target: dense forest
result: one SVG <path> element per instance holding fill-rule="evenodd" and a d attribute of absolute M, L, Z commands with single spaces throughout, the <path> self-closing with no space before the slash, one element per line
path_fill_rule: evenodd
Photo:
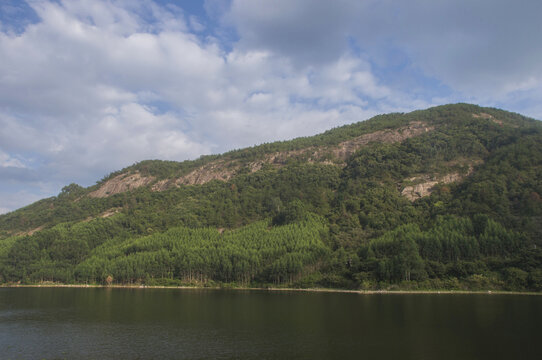
<path fill-rule="evenodd" d="M 183 162 L 146 160 L 109 175 L 87 189 L 73 183 L 63 188 L 60 194 L 0 217 L 0 283 L 63 283 L 222 286 L 274 286 L 361 289 L 437 289 L 542 291 L 542 123 L 510 112 L 457 103 L 404 114 L 387 114 L 310 137 L 261 145 Z"/>

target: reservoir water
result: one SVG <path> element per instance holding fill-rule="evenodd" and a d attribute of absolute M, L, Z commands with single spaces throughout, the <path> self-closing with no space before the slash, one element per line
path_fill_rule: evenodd
<path fill-rule="evenodd" d="M 438 294 L 403 294 L 369 295 L 346 293 L 313 293 L 309 292 L 185 289 L 34 288 L 0 288 L 0 359 L 7 359 L 492 359 L 542 359 L 542 296 Z"/>

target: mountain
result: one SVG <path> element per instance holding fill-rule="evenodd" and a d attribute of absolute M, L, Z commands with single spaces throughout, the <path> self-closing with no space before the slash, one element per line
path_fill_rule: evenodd
<path fill-rule="evenodd" d="M 453 104 L 403 114 L 397 113 L 377 116 L 369 120 L 329 130 L 319 135 L 266 144 L 183 162 L 153 160 L 143 161 L 109 175 L 87 189 L 73 183 L 63 188 L 61 193 L 0 217 L 0 283 L 24 282 L 107 283 L 166 285 L 186 284 L 212 286 L 223 284 L 262 286 L 330 287 L 364 289 L 471 289 L 542 290 L 542 122 L 513 113 L 466 104 Z"/>

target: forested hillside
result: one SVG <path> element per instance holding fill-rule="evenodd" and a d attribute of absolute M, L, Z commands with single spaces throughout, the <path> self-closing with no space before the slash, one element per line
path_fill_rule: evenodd
<path fill-rule="evenodd" d="M 542 290 L 542 122 L 501 110 L 457 103 L 404 114 L 379 115 L 369 120 L 337 128 L 315 136 L 262 145 L 184 162 L 146 160 L 114 173 L 86 189 L 75 184 L 67 185 L 58 196 L 44 200 L 0 217 L 0 283 L 37 283 L 41 282 L 194 285 L 329 287 L 356 289 L 453 289 Z"/>

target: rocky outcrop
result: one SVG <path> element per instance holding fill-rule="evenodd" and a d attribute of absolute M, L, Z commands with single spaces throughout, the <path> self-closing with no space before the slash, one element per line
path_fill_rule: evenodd
<path fill-rule="evenodd" d="M 438 184 L 447 184 L 462 181 L 464 178 L 472 173 L 473 169 L 472 165 L 469 165 L 469 170 L 464 176 L 457 172 L 435 177 L 436 176 L 431 177 L 427 175 L 424 176 L 414 177 L 406 180 L 409 182 L 420 182 L 416 184 L 404 187 L 401 194 L 407 198 L 411 201 L 414 201 L 418 199 L 423 197 L 428 196 L 432 193 L 434 186 Z"/>
<path fill-rule="evenodd" d="M 181 177 L 172 179 L 166 179 L 156 182 L 151 188 L 152 191 L 163 191 L 173 187 L 178 187 L 182 185 L 190 185 L 203 184 L 215 180 L 227 181 L 233 177 L 240 168 L 240 166 L 230 161 L 229 162 L 222 160 L 217 160 L 203 166 Z"/>
<path fill-rule="evenodd" d="M 103 184 L 96 190 L 88 194 L 90 197 L 99 198 L 103 198 L 111 196 L 120 193 L 136 189 L 142 186 L 146 186 L 153 182 L 155 178 L 151 176 L 146 177 L 141 175 L 138 171 L 134 173 L 127 173 L 121 174 L 107 181 Z"/>
<path fill-rule="evenodd" d="M 278 167 L 283 166 L 290 158 L 301 158 L 309 163 L 318 163 L 344 165 L 344 161 L 356 151 L 372 142 L 392 143 L 401 142 L 409 138 L 420 135 L 434 129 L 421 121 L 413 121 L 407 125 L 396 129 L 382 130 L 367 134 L 342 142 L 335 146 L 319 147 L 310 147 L 303 149 L 265 154 L 261 158 L 243 166 L 236 160 L 227 160 L 221 159 L 213 161 L 177 178 L 160 180 L 156 182 L 153 176 L 143 176 L 138 172 L 121 174 L 107 181 L 96 190 L 90 193 L 89 197 L 102 198 L 152 184 L 151 191 L 162 191 L 183 185 L 200 185 L 214 180 L 227 181 L 236 175 L 241 168 L 246 169 L 250 172 L 256 172 L 266 165 Z"/>
<path fill-rule="evenodd" d="M 503 125 L 503 121 L 496 119 L 491 115 L 486 113 L 482 113 L 484 112 L 477 114 L 472 113 L 474 114 L 471 115 L 475 118 L 480 118 L 490 120 L 495 123 L 502 126 Z"/>
<path fill-rule="evenodd" d="M 123 209 L 119 207 L 114 207 L 116 208 L 111 208 L 103 212 L 97 216 L 93 217 L 93 216 L 88 217 L 84 220 L 81 221 L 83 222 L 89 222 L 98 218 L 107 218 L 112 216 L 118 213 Z"/>
<path fill-rule="evenodd" d="M 100 218 L 107 218 L 112 216 L 120 212 L 121 208 L 112 208 L 108 210 L 107 210 L 99 215 Z"/>
<path fill-rule="evenodd" d="M 493 119 L 494 117 L 492 115 L 485 113 L 481 112 L 483 113 L 477 113 L 479 114 L 474 113 L 471 115 L 475 118 L 489 119 Z"/>
<path fill-rule="evenodd" d="M 422 182 L 411 186 L 407 186 L 402 190 L 401 194 L 410 200 L 414 201 L 420 198 L 430 195 L 434 186 L 438 184 L 445 184 L 454 182 L 462 180 L 463 176 L 458 173 L 453 173 L 437 178 L 438 179 Z M 410 181 L 415 181 L 420 180 L 419 178 L 411 178 Z"/>
<path fill-rule="evenodd" d="M 38 227 L 27 231 L 23 231 L 19 232 L 13 234 L 13 236 L 22 236 L 26 235 L 31 236 L 35 233 L 44 229 L 45 227 L 46 226 L 42 225 Z"/>
<path fill-rule="evenodd" d="M 266 154 L 262 158 L 243 166 L 250 172 L 255 172 L 261 169 L 265 165 L 269 165 L 277 167 L 283 166 L 290 158 L 303 158 L 309 163 L 318 163 L 344 165 L 344 161 L 356 151 L 372 142 L 392 143 L 397 142 L 401 142 L 409 138 L 420 135 L 434 129 L 421 121 L 414 121 L 405 126 L 395 129 L 382 130 L 360 136 L 353 139 L 342 142 L 335 146 L 321 147 L 310 147 L 303 149 Z M 178 187 L 182 185 L 189 185 L 204 184 L 213 180 L 229 181 L 241 169 L 241 165 L 237 161 L 216 160 L 197 169 L 185 175 L 175 179 L 169 179 L 158 181 L 150 188 L 154 191 L 162 191 L 174 187 Z"/>
<path fill-rule="evenodd" d="M 363 135 L 354 139 L 342 142 L 335 148 L 331 149 L 332 153 L 335 157 L 344 161 L 351 155 L 362 147 L 372 142 L 391 143 L 401 142 L 409 138 L 421 135 L 434 129 L 434 128 L 420 121 L 414 121 L 403 127 L 396 129 L 383 130 Z"/>

